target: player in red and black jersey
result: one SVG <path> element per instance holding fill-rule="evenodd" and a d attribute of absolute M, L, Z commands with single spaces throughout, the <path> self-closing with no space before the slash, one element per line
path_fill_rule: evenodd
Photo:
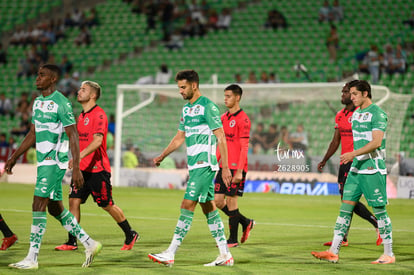
<path fill-rule="evenodd" d="M 352 117 L 352 115 L 356 108 L 351 100 L 350 88 L 349 87 L 356 79 L 345 84 L 342 90 L 342 94 L 341 103 L 346 106 L 336 114 L 335 121 L 335 130 L 333 138 L 323 159 L 318 165 L 318 170 L 321 172 L 326 163 L 337 150 L 341 143 L 341 155 L 345 153 L 353 151 Z M 383 242 L 379 234 L 377 220 L 373 214 L 367 209 L 365 205 L 360 202 L 355 205 L 354 211 L 357 215 L 371 223 L 376 228 L 377 234 L 377 240 L 376 244 L 379 245 Z M 339 191 L 342 199 L 344 187 L 348 173 L 353 162 L 349 162 L 345 164 L 341 163 L 340 164 L 338 175 L 338 179 Z M 343 241 L 342 246 L 348 246 L 347 236 L 345 236 Z M 323 243 L 326 246 L 330 246 L 332 242 Z"/>
<path fill-rule="evenodd" d="M 139 239 L 139 234 L 132 229 L 124 215 L 123 211 L 114 202 L 112 198 L 112 188 L 110 180 L 111 174 L 110 162 L 106 152 L 106 143 L 108 128 L 108 123 L 106 114 L 103 109 L 96 104 L 101 94 L 101 88 L 98 83 L 90 81 L 84 81 L 82 84 L 77 96 L 78 103 L 81 103 L 83 110 L 78 119 L 77 128 L 79 135 L 80 159 L 80 167 L 85 181 L 83 187 L 78 189 L 71 183 L 69 198 L 69 210 L 76 218 L 80 223 L 80 205 L 86 202 L 87 198 L 91 195 L 97 204 L 111 215 L 125 233 L 125 242 L 121 250 L 128 250 L 132 249 L 137 239 Z M 62 245 L 55 247 L 56 250 L 77 250 L 76 238 L 70 234 L 68 242 Z"/>
<path fill-rule="evenodd" d="M 229 247 L 233 247 L 238 246 L 238 225 L 241 224 L 243 228 L 243 234 L 240 243 L 244 243 L 248 238 L 251 230 L 255 224 L 253 219 L 248 219 L 239 212 L 237 201 L 239 197 L 243 196 L 244 186 L 248 165 L 247 157 L 251 122 L 246 113 L 241 109 L 239 104 L 242 96 L 242 90 L 240 86 L 233 84 L 225 88 L 224 93 L 224 103 L 229 110 L 221 116 L 223 127 L 226 137 L 228 152 L 228 165 L 232 173 L 232 180 L 231 185 L 227 187 L 224 183 L 221 176 L 221 162 L 220 169 L 215 180 L 215 200 L 216 206 L 222 210 L 229 218 L 230 236 L 227 242 Z M 218 160 L 220 160 L 220 154 L 217 153 Z"/>

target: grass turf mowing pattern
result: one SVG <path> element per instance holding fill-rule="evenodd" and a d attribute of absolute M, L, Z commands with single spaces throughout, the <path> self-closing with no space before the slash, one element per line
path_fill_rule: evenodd
<path fill-rule="evenodd" d="M 54 251 L 54 247 L 66 241 L 67 233 L 55 219 L 48 214 L 48 221 L 39 256 L 39 272 L 43 274 L 218 274 L 316 274 L 361 274 L 406 274 L 414 272 L 414 209 L 414 200 L 393 199 L 387 208 L 393 224 L 394 250 L 396 257 L 396 265 L 373 265 L 369 263 L 377 258 L 383 253 L 383 246 L 375 246 L 376 236 L 374 228 L 367 222 L 354 215 L 349 236 L 350 246 L 342 248 L 338 265 L 317 260 L 309 253 L 313 250 L 320 251 L 327 249 L 321 244 L 332 239 L 333 227 L 339 210 L 340 202 L 339 196 L 309 196 L 248 193 L 238 201 L 241 212 L 247 216 L 255 219 L 256 225 L 246 243 L 231 249 L 235 262 L 234 267 L 206 267 L 202 265 L 215 259 L 219 252 L 208 229 L 205 217 L 198 205 L 196 211 L 191 229 L 177 253 L 174 266 L 170 269 L 152 262 L 147 257 L 148 253 L 158 253 L 168 248 L 179 214 L 179 208 L 183 195 L 183 190 L 166 190 L 138 188 L 114 187 L 113 193 L 116 204 L 121 207 L 132 227 L 140 233 L 141 238 L 131 251 L 121 251 L 125 235 L 113 219 L 107 213 L 96 206 L 91 197 L 82 208 L 81 225 L 91 237 L 102 242 L 104 248 L 87 270 L 81 267 L 84 260 L 84 249 L 81 244 L 77 251 Z M 6 265 L 22 260 L 28 252 L 31 217 L 31 207 L 34 185 L 0 183 L 0 211 L 10 227 L 18 235 L 19 242 L 6 251 L 0 251 L 0 274 L 20 274 L 24 272 L 11 269 Z M 64 186 L 64 205 L 68 207 L 68 186 Z M 228 232 L 227 218 L 220 212 L 224 220 L 227 236 Z M 239 228 L 239 239 L 241 236 L 241 228 Z"/>

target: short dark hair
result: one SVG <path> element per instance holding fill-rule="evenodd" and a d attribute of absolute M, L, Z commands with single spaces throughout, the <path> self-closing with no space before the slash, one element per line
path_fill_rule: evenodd
<path fill-rule="evenodd" d="M 61 70 L 58 65 L 52 64 L 44 64 L 40 66 L 40 68 L 44 68 L 49 70 L 53 72 L 56 76 L 58 81 L 59 79 L 61 74 Z"/>
<path fill-rule="evenodd" d="M 231 90 L 235 95 L 239 95 L 241 99 L 241 97 L 243 92 L 241 87 L 239 85 L 235 84 L 232 84 L 228 86 L 224 89 L 224 91 L 229 90 Z"/>
<path fill-rule="evenodd" d="M 369 83 L 365 80 L 357 80 L 356 82 L 349 85 L 349 88 L 355 87 L 357 91 L 363 92 L 367 91 L 368 95 L 367 93 L 368 98 L 372 99 L 371 91 L 371 87 Z"/>
<path fill-rule="evenodd" d="M 199 84 L 199 77 L 197 72 L 193 70 L 182 70 L 177 73 L 175 79 L 176 82 L 182 80 L 186 80 L 191 83 L 197 83 L 197 87 Z"/>
<path fill-rule="evenodd" d="M 359 81 L 360 80 L 352 80 L 344 84 L 343 88 L 341 89 L 343 90 L 347 90 L 349 92 L 351 85 L 353 85 Z"/>

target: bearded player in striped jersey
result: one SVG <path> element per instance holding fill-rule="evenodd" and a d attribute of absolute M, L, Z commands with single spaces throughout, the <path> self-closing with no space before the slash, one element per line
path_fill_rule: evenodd
<path fill-rule="evenodd" d="M 229 185 L 232 177 L 227 162 L 228 158 L 226 140 L 221 121 L 218 106 L 202 95 L 199 89 L 199 75 L 193 70 L 185 70 L 177 73 L 175 79 L 183 99 L 190 101 L 183 107 L 178 132 L 161 154 L 153 159 L 154 165 L 159 166 L 164 158 L 177 149 L 185 142 L 187 147 L 187 163 L 189 171 L 189 178 L 184 198 L 181 204 L 181 214 L 177 223 L 173 237 L 168 249 L 158 254 L 151 253 L 147 256 L 154 261 L 171 267 L 174 263 L 174 257 L 183 240 L 190 229 L 192 222 L 196 205 L 199 203 L 206 217 L 211 234 L 215 240 L 220 254 L 214 261 L 204 266 L 232 266 L 234 261 L 227 244 L 224 232 L 224 225 L 214 202 L 214 185 L 213 180 L 218 167 L 216 154 L 217 144 L 220 151 L 223 164 L 222 169 L 222 177 L 225 184 Z"/>
<path fill-rule="evenodd" d="M 318 170 L 321 172 L 326 163 L 337 150 L 340 144 L 341 146 L 341 154 L 353 151 L 353 142 L 351 118 L 356 108 L 351 99 L 350 90 L 350 86 L 357 82 L 359 80 L 353 80 L 343 85 L 341 103 L 346 106 L 336 114 L 335 121 L 335 130 L 333 138 L 323 159 L 318 165 Z M 365 205 L 358 201 L 353 211 L 357 215 L 371 223 L 375 228 L 377 232 L 377 239 L 376 244 L 379 245 L 383 242 L 379 234 L 377 220 L 373 214 L 369 211 Z M 345 164 L 341 162 L 339 167 L 338 178 L 339 191 L 342 199 L 344 187 L 352 162 Z M 342 246 L 348 246 L 347 233 L 342 241 Z M 324 246 L 331 246 L 332 242 L 325 242 Z"/>
<path fill-rule="evenodd" d="M 244 182 L 245 182 L 248 165 L 247 158 L 249 142 L 250 129 L 251 123 L 246 113 L 241 109 L 239 104 L 242 96 L 242 88 L 236 84 L 232 84 L 225 88 L 224 93 L 224 103 L 229 110 L 221 116 L 221 119 L 226 137 L 228 152 L 228 164 L 233 176 L 230 186 L 225 185 L 221 177 L 222 170 L 220 169 L 216 177 L 215 188 L 215 203 L 229 218 L 230 235 L 227 243 L 229 247 L 234 247 L 238 246 L 238 225 L 241 224 L 243 229 L 243 234 L 241 238 L 241 243 L 243 243 L 248 239 L 250 232 L 254 225 L 254 220 L 246 218 L 239 210 L 237 201 L 239 197 L 243 196 Z M 218 160 L 220 160 L 220 155 L 218 152 Z M 219 163 L 221 168 L 223 163 Z"/>
<path fill-rule="evenodd" d="M 378 221 L 378 226 L 382 240 L 383 240 L 384 252 L 377 260 L 370 262 L 373 264 L 390 264 L 395 263 L 395 258 L 392 247 L 392 225 L 386 209 L 387 200 L 386 183 L 385 149 L 386 139 L 385 133 L 388 121 L 388 116 L 380 107 L 372 102 L 371 87 L 367 81 L 361 80 L 350 85 L 351 100 L 357 108 L 352 117 L 352 127 L 354 147 L 353 151 L 342 154 L 340 157 L 341 162 L 345 164 L 352 162 L 352 165 L 344 187 L 343 199 L 338 218 L 337 218 L 334 230 L 334 235 L 330 249 L 327 251 L 317 252 L 313 251 L 311 254 L 316 258 L 335 263 L 339 260 L 339 252 L 343 239 L 349 228 L 353 210 L 363 194 L 367 201 L 371 207 Z"/>

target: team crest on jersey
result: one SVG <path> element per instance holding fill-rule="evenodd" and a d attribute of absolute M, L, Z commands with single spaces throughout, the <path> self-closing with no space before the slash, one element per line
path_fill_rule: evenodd
<path fill-rule="evenodd" d="M 89 124 L 89 118 L 88 117 L 84 120 L 84 124 L 85 126 Z"/>
<path fill-rule="evenodd" d="M 194 115 L 195 113 L 196 115 L 200 113 L 200 107 L 201 106 L 197 105 L 194 111 Z"/>
<path fill-rule="evenodd" d="M 235 120 L 231 120 L 229 124 L 229 125 L 231 128 L 235 126 L 236 125 L 236 121 Z"/>
<path fill-rule="evenodd" d="M 363 119 L 363 120 L 367 120 L 369 115 L 369 113 L 365 113 Z"/>
<path fill-rule="evenodd" d="M 50 102 L 48 106 L 47 105 L 47 110 L 49 110 L 49 111 L 53 110 L 54 106 L 54 102 Z"/>

